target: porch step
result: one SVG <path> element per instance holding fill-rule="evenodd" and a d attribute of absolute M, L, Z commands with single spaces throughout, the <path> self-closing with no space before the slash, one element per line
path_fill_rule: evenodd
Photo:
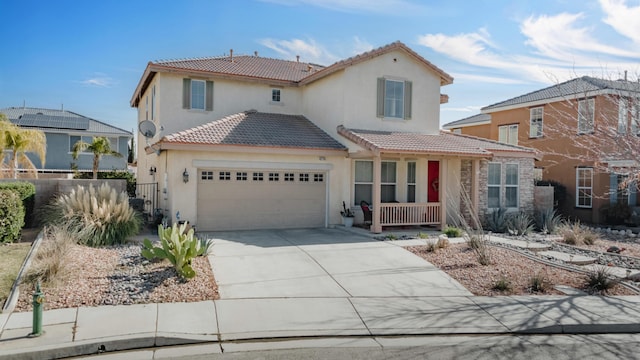
<path fill-rule="evenodd" d="M 577 265 L 586 265 L 595 263 L 598 259 L 579 255 L 573 255 L 561 252 L 555 251 L 542 251 L 538 253 L 540 256 L 544 256 L 563 261 L 563 262 L 572 264 Z"/>

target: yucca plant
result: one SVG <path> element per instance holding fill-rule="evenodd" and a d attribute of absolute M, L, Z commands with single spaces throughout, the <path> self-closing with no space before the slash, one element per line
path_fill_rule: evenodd
<path fill-rule="evenodd" d="M 484 224 L 484 229 L 490 231 L 497 233 L 503 233 L 507 231 L 507 223 L 506 208 L 500 208 L 492 211 L 486 214 Z"/>
<path fill-rule="evenodd" d="M 92 184 L 88 188 L 79 186 L 69 193 L 58 196 L 50 206 L 46 216 L 48 222 L 59 225 L 63 224 L 75 238 L 76 242 L 93 247 L 110 245 L 123 243 L 127 237 L 136 234 L 139 230 L 141 223 L 140 217 L 129 204 L 127 192 L 117 193 L 115 189 L 110 187 L 106 182 L 96 189 Z"/>
<path fill-rule="evenodd" d="M 561 218 L 554 209 L 547 209 L 536 212 L 536 226 L 539 231 L 546 234 L 553 234 L 557 232 L 559 227 L 561 223 Z"/>

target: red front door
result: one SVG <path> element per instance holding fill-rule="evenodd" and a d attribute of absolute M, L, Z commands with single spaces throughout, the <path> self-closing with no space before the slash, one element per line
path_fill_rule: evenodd
<path fill-rule="evenodd" d="M 439 202 L 439 161 L 428 161 L 428 202 Z"/>

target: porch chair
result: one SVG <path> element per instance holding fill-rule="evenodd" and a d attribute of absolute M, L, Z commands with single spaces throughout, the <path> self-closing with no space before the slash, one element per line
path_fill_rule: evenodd
<path fill-rule="evenodd" d="M 372 224 L 372 213 L 370 209 L 369 205 L 365 200 L 361 201 L 360 205 L 363 212 L 364 218 L 364 223 L 367 224 L 367 223 Z"/>

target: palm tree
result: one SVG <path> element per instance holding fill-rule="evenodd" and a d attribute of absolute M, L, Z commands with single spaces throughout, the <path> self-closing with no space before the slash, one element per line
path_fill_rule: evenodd
<path fill-rule="evenodd" d="M 72 156 L 75 161 L 78 157 L 78 153 L 86 151 L 93 153 L 93 179 L 97 179 L 98 172 L 100 159 L 104 155 L 108 155 L 120 158 L 123 155 L 116 151 L 111 149 L 111 143 L 107 137 L 94 137 L 91 144 L 81 141 L 75 143 L 72 149 Z"/>
<path fill-rule="evenodd" d="M 9 122 L 3 114 L 0 114 L 0 145 L 4 151 L 9 150 L 10 152 L 8 164 L 5 165 L 3 155 L 2 162 L 2 168 L 9 168 L 10 177 L 16 179 L 17 177 L 17 168 L 21 167 L 33 172 L 37 179 L 37 168 L 25 153 L 32 152 L 37 154 L 43 166 L 44 166 L 46 155 L 46 137 L 43 131 L 22 128 Z"/>

